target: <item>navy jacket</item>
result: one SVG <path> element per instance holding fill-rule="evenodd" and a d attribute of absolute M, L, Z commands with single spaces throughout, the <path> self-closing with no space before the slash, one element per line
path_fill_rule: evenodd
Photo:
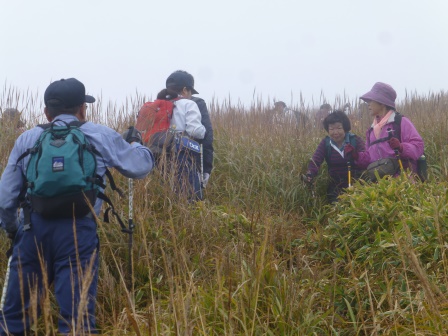
<path fill-rule="evenodd" d="M 213 168 L 213 155 L 214 151 L 213 146 L 213 130 L 212 125 L 206 103 L 202 98 L 194 97 L 190 98 L 197 104 L 201 113 L 201 122 L 204 126 L 206 128 L 206 132 L 204 138 L 197 141 L 203 145 L 203 172 L 210 174 Z M 198 159 L 198 167 L 200 167 L 200 156 Z"/>

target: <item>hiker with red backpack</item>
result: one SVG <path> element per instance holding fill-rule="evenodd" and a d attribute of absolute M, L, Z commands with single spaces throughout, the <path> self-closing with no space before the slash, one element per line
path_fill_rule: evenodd
<path fill-rule="evenodd" d="M 368 104 L 368 108 L 373 119 L 372 125 L 366 133 L 366 152 L 361 152 L 351 146 L 346 146 L 345 153 L 350 154 L 354 157 L 356 164 L 367 169 L 371 180 L 375 182 L 377 174 L 380 178 L 387 175 L 396 176 L 403 170 L 409 169 L 411 172 L 419 175 L 421 179 L 425 178 L 418 168 L 418 160 L 423 155 L 424 149 L 424 143 L 422 138 L 411 121 L 406 117 L 396 111 L 395 102 L 397 95 L 395 90 L 389 85 L 381 82 L 376 82 L 370 91 L 360 97 L 364 101 Z"/>
<path fill-rule="evenodd" d="M 206 129 L 202 123 L 202 117 L 198 106 L 195 102 L 191 100 L 193 94 L 198 94 L 194 87 L 194 77 L 186 71 L 178 70 L 169 75 L 166 81 L 166 89 L 177 93 L 180 99 L 174 103 L 173 116 L 170 123 L 170 127 L 175 130 L 174 149 L 175 149 L 173 158 L 178 180 L 178 187 L 180 192 L 187 192 L 189 200 L 202 200 L 201 174 L 201 170 L 197 163 L 201 153 L 200 144 L 196 141 L 205 138 Z"/>
<path fill-rule="evenodd" d="M 175 191 L 186 195 L 189 200 L 202 200 L 201 173 L 200 163 L 201 151 L 201 146 L 198 140 L 204 139 L 207 130 L 202 123 L 202 116 L 197 104 L 191 99 L 193 94 L 199 93 L 194 89 L 194 77 L 186 71 L 179 70 L 172 73 L 166 80 L 166 88 L 161 91 L 154 102 L 148 102 L 140 109 L 137 119 L 136 128 L 143 133 L 143 141 L 158 158 L 159 163 L 162 163 L 162 169 L 174 169 L 177 181 Z"/>
<path fill-rule="evenodd" d="M 345 146 L 351 146 L 359 151 L 363 151 L 365 147 L 364 141 L 358 136 L 350 132 L 351 130 L 351 124 L 347 115 L 342 110 L 337 110 L 332 113 L 327 115 L 323 121 L 323 128 L 327 131 L 328 135 L 320 142 L 309 163 L 306 177 L 306 181 L 311 184 L 317 175 L 320 167 L 324 161 L 326 161 L 330 180 L 327 189 L 327 198 L 329 203 L 336 202 L 339 195 L 343 190 L 351 185 L 353 178 L 358 178 L 361 174 L 361 169 L 353 161 L 353 157 L 344 153 Z"/>

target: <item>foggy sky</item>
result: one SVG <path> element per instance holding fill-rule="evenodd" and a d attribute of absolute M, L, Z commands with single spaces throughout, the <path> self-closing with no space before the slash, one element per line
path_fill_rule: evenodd
<path fill-rule="evenodd" d="M 448 61 L 448 45 L 446 37 L 448 30 L 448 1 L 444 0 L 312 0 L 280 0 L 274 1 L 256 0 L 141 1 L 90 0 L 64 1 L 0 0 L 0 28 L 2 39 L 0 58 L 0 77 L 3 82 L 23 90 L 37 91 L 41 97 L 50 81 L 74 76 L 86 85 L 88 93 L 119 104 L 136 93 L 154 97 L 165 84 L 166 77 L 174 70 L 183 69 L 193 74 L 198 95 L 208 101 L 214 97 L 221 101 L 229 97 L 236 103 L 250 104 L 253 98 L 284 100 L 289 105 L 298 103 L 301 93 L 306 103 L 317 105 L 324 100 L 322 95 L 332 104 L 336 95 L 347 95 L 342 100 L 354 99 L 368 91 L 375 82 L 382 81 L 390 84 L 397 90 L 399 100 L 404 98 L 405 91 L 423 94 L 447 89 Z"/>

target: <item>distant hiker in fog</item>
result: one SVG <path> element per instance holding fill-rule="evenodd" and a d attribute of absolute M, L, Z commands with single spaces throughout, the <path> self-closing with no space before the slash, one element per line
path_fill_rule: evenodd
<path fill-rule="evenodd" d="M 348 115 L 352 114 L 351 113 L 351 105 L 350 103 L 346 103 L 344 106 L 344 112 Z"/>
<path fill-rule="evenodd" d="M 309 119 L 304 113 L 288 108 L 286 104 L 282 101 L 274 101 L 274 107 L 271 111 L 272 117 L 272 123 L 282 123 L 295 124 L 299 126 L 304 126 L 308 123 Z"/>
<path fill-rule="evenodd" d="M 25 129 L 25 123 L 22 119 L 21 117 L 21 113 L 18 109 L 14 108 L 7 108 L 1 113 L 1 117 L 0 121 L 2 132 L 9 130 L 15 130 L 21 133 L 26 130 Z"/>
<path fill-rule="evenodd" d="M 322 128 L 324 119 L 331 113 L 332 109 L 331 105 L 326 103 L 324 104 L 322 104 L 319 109 L 316 113 L 315 118 L 315 127 Z"/>

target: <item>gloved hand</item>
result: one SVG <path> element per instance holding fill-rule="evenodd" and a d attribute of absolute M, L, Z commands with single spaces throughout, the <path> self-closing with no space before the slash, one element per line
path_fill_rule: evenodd
<path fill-rule="evenodd" d="M 202 188 L 206 188 L 206 186 L 210 177 L 210 174 L 208 173 L 204 173 L 203 176 L 202 184 Z"/>
<path fill-rule="evenodd" d="M 313 183 L 314 178 L 312 174 L 311 173 L 307 173 L 306 176 L 306 181 L 309 183 Z"/>
<path fill-rule="evenodd" d="M 403 146 L 399 140 L 397 138 L 393 137 L 389 140 L 388 139 L 389 146 L 394 150 L 398 150 L 400 152 L 404 151 L 403 150 Z"/>
<path fill-rule="evenodd" d="M 351 157 L 352 159 L 357 160 L 359 157 L 358 151 L 349 143 L 344 146 L 344 154 L 345 158 Z"/>
<path fill-rule="evenodd" d="M 140 131 L 137 130 L 134 126 L 130 126 L 122 135 L 123 139 L 127 141 L 128 143 L 137 142 L 140 144 L 142 144 L 142 137 Z"/>
<path fill-rule="evenodd" d="M 305 176 L 303 173 L 301 176 L 303 182 L 304 182 L 308 185 L 310 186 L 311 185 L 314 183 L 314 177 L 315 177 L 312 173 L 308 171 Z"/>

